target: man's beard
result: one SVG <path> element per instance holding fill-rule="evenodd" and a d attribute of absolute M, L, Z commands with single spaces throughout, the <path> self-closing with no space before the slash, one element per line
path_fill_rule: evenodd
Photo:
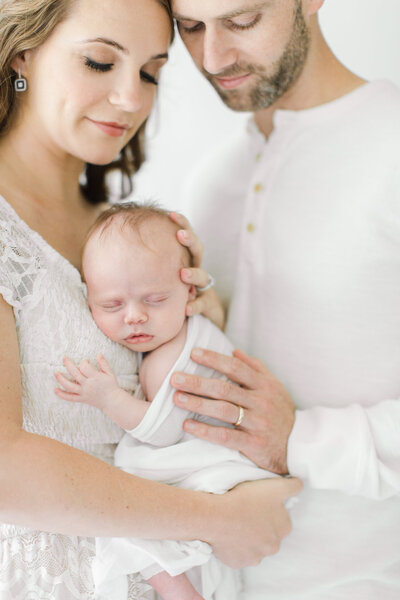
<path fill-rule="evenodd" d="M 203 74 L 211 83 L 225 104 L 234 110 L 253 112 L 267 108 L 286 93 L 297 80 L 304 66 L 307 57 L 310 44 L 310 35 L 302 11 L 301 1 L 298 1 L 294 16 L 294 23 L 291 36 L 281 56 L 272 66 L 272 74 L 267 74 L 265 67 L 257 65 L 249 65 L 243 66 L 236 64 L 222 72 L 218 74 L 218 78 L 231 78 L 249 73 L 257 77 L 257 81 L 250 90 L 246 92 L 236 89 L 228 91 L 220 88 L 214 80 L 214 76 L 203 70 Z"/>

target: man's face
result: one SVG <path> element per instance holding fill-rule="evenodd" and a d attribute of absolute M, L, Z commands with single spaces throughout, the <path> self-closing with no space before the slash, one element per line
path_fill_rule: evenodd
<path fill-rule="evenodd" d="M 296 81 L 302 70 L 306 60 L 310 43 L 310 35 L 302 9 L 302 0 L 217 0 L 173 0 L 173 7 L 181 36 L 196 65 L 213 86 L 227 106 L 235 110 L 253 112 L 267 108 L 286 93 Z"/>

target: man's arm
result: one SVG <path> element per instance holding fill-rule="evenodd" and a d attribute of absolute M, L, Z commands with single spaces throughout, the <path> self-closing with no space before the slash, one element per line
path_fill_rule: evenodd
<path fill-rule="evenodd" d="M 208 380 L 179 373 L 172 376 L 172 385 L 181 391 L 175 394 L 175 401 L 178 405 L 207 416 L 215 417 L 229 423 L 235 423 L 239 415 L 239 405 L 245 409 L 241 426 L 233 429 L 217 428 L 194 421 L 187 421 L 184 428 L 194 435 L 238 450 L 262 467 L 280 474 L 290 473 L 301 478 L 314 488 L 335 490 L 350 494 L 355 494 L 374 499 L 381 499 L 400 494 L 400 403 L 399 399 L 383 401 L 371 407 L 365 407 L 355 404 L 340 408 L 318 407 L 296 411 L 289 395 L 282 384 L 257 360 L 248 357 L 240 351 L 235 351 L 233 358 L 203 350 L 200 354 L 193 353 L 193 360 L 221 371 L 240 386 L 217 380 Z M 179 381 L 180 376 L 186 379 L 183 383 Z M 186 400 L 182 402 L 182 392 Z"/>

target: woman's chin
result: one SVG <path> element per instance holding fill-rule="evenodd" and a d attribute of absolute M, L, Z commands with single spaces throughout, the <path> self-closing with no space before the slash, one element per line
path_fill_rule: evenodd
<path fill-rule="evenodd" d="M 84 162 L 87 163 L 99 166 L 104 166 L 108 165 L 118 159 L 120 153 L 112 154 L 108 153 L 104 153 L 98 154 L 100 153 L 92 154 L 94 153 L 89 153 L 83 157 Z"/>

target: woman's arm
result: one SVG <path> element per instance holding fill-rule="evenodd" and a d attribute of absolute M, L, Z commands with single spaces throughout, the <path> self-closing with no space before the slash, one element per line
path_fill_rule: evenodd
<path fill-rule="evenodd" d="M 281 539 L 290 531 L 290 520 L 283 505 L 286 498 L 299 492 L 300 484 L 297 480 L 271 480 L 245 484 L 222 496 L 183 490 L 134 477 L 80 451 L 48 438 L 29 433 L 22 429 L 21 390 L 18 345 L 12 309 L 0 298 L 0 521 L 33 528 L 67 534 L 89 536 L 138 536 L 149 539 L 201 539 L 210 543 L 219 557 L 232 566 L 258 563 L 262 556 L 277 551 Z"/>

